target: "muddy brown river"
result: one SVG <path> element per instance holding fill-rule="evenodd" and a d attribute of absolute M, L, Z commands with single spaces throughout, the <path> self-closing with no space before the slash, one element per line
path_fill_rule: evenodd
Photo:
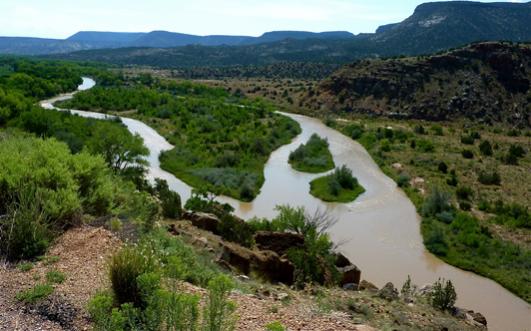
<path fill-rule="evenodd" d="M 452 279 L 458 294 L 458 306 L 479 311 L 487 317 L 489 330 L 509 331 L 531 330 L 531 306 L 492 280 L 477 275 L 448 265 L 431 254 L 424 248 L 420 231 L 420 219 L 413 204 L 391 179 L 384 174 L 361 145 L 338 132 L 322 124 L 319 120 L 300 115 L 284 114 L 297 121 L 303 132 L 290 143 L 273 152 L 265 167 L 265 182 L 258 197 L 252 203 L 245 203 L 226 197 L 219 197 L 218 201 L 230 203 L 238 216 L 247 219 L 255 216 L 271 218 L 276 215 L 275 206 L 282 204 L 305 207 L 307 211 L 326 210 L 339 220 L 329 232 L 334 242 L 341 243 L 340 250 L 362 270 L 362 277 L 381 287 L 390 280 L 399 288 L 410 274 L 414 283 L 420 286 L 433 282 L 440 278 Z M 324 203 L 309 194 L 309 182 L 318 176 L 294 171 L 287 162 L 289 153 L 302 143 L 306 142 L 314 132 L 328 139 L 336 165 L 347 165 L 367 191 L 355 201 L 347 204 Z M 160 169 L 159 153 L 173 147 L 152 128 L 137 120 L 121 118 L 131 132 L 140 134 L 149 150 L 149 179 L 160 178 L 167 180 L 171 188 L 180 194 L 183 202 L 190 197 L 191 188 L 171 174 Z M 71 93 L 40 103 L 44 108 L 53 109 L 53 102 L 71 98 Z M 106 118 L 103 114 L 72 110 L 71 112 L 85 117 Z M 93 80 L 84 78 L 79 90 L 85 90 L 95 85 Z"/>

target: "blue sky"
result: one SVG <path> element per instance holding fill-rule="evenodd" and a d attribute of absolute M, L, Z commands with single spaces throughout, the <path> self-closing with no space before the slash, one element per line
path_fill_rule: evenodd
<path fill-rule="evenodd" d="M 401 21 L 410 15 L 418 4 L 427 1 L 417 0 L 254 0 L 195 0 L 189 1 L 171 0 L 0 0 L 0 36 L 26 36 L 64 38 L 80 30 L 144 32 L 155 30 L 162 30 L 203 35 L 209 34 L 252 35 L 259 35 L 266 31 L 279 30 L 295 30 L 318 31 L 347 30 L 354 33 L 373 32 L 379 25 Z"/>

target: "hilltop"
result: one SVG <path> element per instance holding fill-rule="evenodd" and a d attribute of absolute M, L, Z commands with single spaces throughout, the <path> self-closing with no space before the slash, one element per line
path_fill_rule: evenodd
<path fill-rule="evenodd" d="M 341 68 L 308 93 L 306 103 L 308 107 L 318 111 L 351 112 L 405 118 L 436 120 L 448 120 L 465 117 L 480 120 L 487 123 L 504 122 L 526 126 L 530 125 L 529 86 L 531 79 L 531 45 L 516 45 L 505 43 L 480 43 L 432 56 L 365 60 L 359 61 Z"/>

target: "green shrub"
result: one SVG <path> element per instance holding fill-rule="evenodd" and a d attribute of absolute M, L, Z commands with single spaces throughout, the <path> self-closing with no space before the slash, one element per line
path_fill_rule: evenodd
<path fill-rule="evenodd" d="M 417 125 L 414 127 L 414 131 L 416 134 L 420 134 L 422 135 L 426 134 L 426 130 L 425 129 L 422 125 Z"/>
<path fill-rule="evenodd" d="M 438 167 L 438 171 L 444 174 L 446 174 L 448 170 L 448 167 L 446 163 L 442 161 L 440 163 L 439 161 Z"/>
<path fill-rule="evenodd" d="M 237 243 L 246 247 L 251 247 L 253 243 L 253 238 L 254 232 L 252 228 L 244 221 L 233 216 L 234 215 L 226 214 L 221 218 L 217 228 L 218 233 L 223 239 Z"/>
<path fill-rule="evenodd" d="M 219 275 L 211 280 L 208 285 L 209 292 L 208 299 L 203 311 L 203 330 L 208 331 L 229 331 L 234 330 L 237 320 L 237 316 L 235 315 L 236 305 L 228 299 L 234 284 L 230 278 L 224 275 Z"/>
<path fill-rule="evenodd" d="M 474 153 L 470 150 L 466 149 L 462 151 L 462 156 L 466 159 L 473 159 L 474 157 Z"/>
<path fill-rule="evenodd" d="M 396 183 L 397 181 L 397 185 L 402 188 L 409 187 L 411 178 L 410 177 L 407 173 L 401 173 L 398 177 Z"/>
<path fill-rule="evenodd" d="M 48 222 L 48 218 L 46 213 L 43 209 L 43 200 L 41 194 L 36 192 L 36 187 L 27 185 L 18 189 L 7 207 L 6 215 L 0 224 L 0 253 L 5 256 L 10 260 L 23 259 L 28 259 L 44 253 L 50 242 L 53 237 L 52 231 Z"/>
<path fill-rule="evenodd" d="M 434 283 L 433 288 L 431 294 L 431 303 L 434 308 L 445 311 L 453 309 L 457 298 L 457 295 L 452 283 L 450 280 L 446 281 L 440 279 Z"/>
<path fill-rule="evenodd" d="M 435 151 L 435 147 L 433 143 L 431 141 L 424 139 L 420 139 L 416 144 L 416 145 L 421 152 L 430 153 Z"/>
<path fill-rule="evenodd" d="M 479 147 L 481 154 L 485 156 L 492 156 L 493 154 L 492 146 L 491 145 L 489 141 L 485 140 L 484 140 L 480 143 Z"/>
<path fill-rule="evenodd" d="M 433 224 L 430 228 L 429 232 L 424 236 L 424 243 L 428 250 L 434 254 L 440 256 L 446 256 L 448 252 L 448 244 L 443 230 L 437 225 Z"/>
<path fill-rule="evenodd" d="M 460 203 L 459 201 L 459 206 L 461 210 L 466 211 L 470 211 L 472 207 L 470 203 L 465 201 L 461 201 Z"/>
<path fill-rule="evenodd" d="M 178 193 L 170 190 L 167 181 L 156 178 L 155 181 L 155 189 L 159 198 L 161 202 L 162 209 L 162 213 L 164 217 L 176 219 L 180 217 L 182 212 L 181 203 L 181 199 Z"/>
<path fill-rule="evenodd" d="M 488 185 L 500 185 L 501 183 L 501 178 L 498 172 L 494 170 L 493 171 L 483 170 L 479 172 L 478 176 L 478 180 L 481 184 Z"/>
<path fill-rule="evenodd" d="M 194 331 L 198 329 L 199 313 L 199 296 L 163 290 L 159 290 L 153 297 L 151 304 L 145 311 L 146 320 L 145 324 L 150 327 L 149 329 L 173 330 Z"/>
<path fill-rule="evenodd" d="M 100 293 L 91 299 L 88 305 L 88 311 L 93 322 L 94 331 L 123 331 L 126 324 L 126 319 L 118 308 L 114 308 L 113 303 L 113 298 L 111 295 L 104 293 Z"/>
<path fill-rule="evenodd" d="M 422 214 L 425 216 L 435 216 L 435 215 L 452 209 L 450 202 L 451 196 L 448 192 L 443 191 L 437 187 L 434 187 L 431 191 L 428 197 L 426 198 L 422 207 Z"/>
<path fill-rule="evenodd" d="M 47 297 L 52 294 L 54 289 L 51 285 L 47 284 L 36 284 L 33 288 L 17 293 L 16 298 L 17 300 L 22 301 L 26 303 L 34 303 Z"/>
<path fill-rule="evenodd" d="M 65 274 L 59 271 L 55 270 L 52 270 L 46 273 L 46 281 L 47 279 L 48 283 L 55 284 L 60 284 L 64 282 L 66 278 Z"/>
<path fill-rule="evenodd" d="M 456 195 L 458 199 L 464 200 L 468 200 L 473 197 L 474 193 L 472 189 L 469 187 L 465 186 L 461 186 L 456 189 Z"/>
<path fill-rule="evenodd" d="M 115 298 L 118 304 L 131 303 L 136 307 L 145 308 L 146 304 L 146 297 L 142 292 L 139 282 L 139 277 L 150 272 L 154 271 L 156 267 L 156 263 L 150 251 L 140 249 L 130 246 L 123 248 L 112 256 L 109 268 L 111 285 Z"/>

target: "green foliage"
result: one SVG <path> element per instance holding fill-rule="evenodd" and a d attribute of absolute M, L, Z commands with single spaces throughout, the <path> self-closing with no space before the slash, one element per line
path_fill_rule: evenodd
<path fill-rule="evenodd" d="M 20 292 L 16 294 L 16 299 L 23 302 L 28 303 L 35 303 L 47 297 L 52 294 L 54 289 L 51 285 L 47 284 L 36 284 L 33 288 L 26 290 Z"/>
<path fill-rule="evenodd" d="M 479 147 L 480 151 L 483 156 L 492 156 L 493 154 L 492 146 L 491 145 L 489 141 L 485 140 L 484 140 L 480 143 Z"/>
<path fill-rule="evenodd" d="M 143 121 L 160 119 L 152 124 L 176 147 L 172 150 L 164 152 L 161 156 L 161 166 L 194 187 L 203 187 L 217 194 L 223 194 L 250 201 L 257 195 L 263 182 L 263 167 L 271 151 L 290 141 L 300 130 L 297 123 L 288 118 L 274 113 L 271 106 L 260 100 L 253 101 L 228 95 L 225 91 L 191 83 L 156 82 L 150 87 L 140 86 L 113 88 L 96 88 L 77 94 L 73 100 L 66 102 L 63 107 L 94 110 L 111 110 L 115 111 L 137 109 L 136 117 Z"/>
<path fill-rule="evenodd" d="M 64 282 L 66 278 L 65 274 L 57 270 L 52 270 L 46 273 L 46 279 L 48 283 L 53 284 L 60 284 Z"/>
<path fill-rule="evenodd" d="M 425 216 L 435 216 L 446 211 L 451 211 L 452 209 L 450 201 L 451 195 L 447 192 L 443 191 L 437 187 L 434 187 L 431 191 L 428 197 L 426 198 L 422 207 L 422 214 Z"/>
<path fill-rule="evenodd" d="M 419 139 L 416 144 L 417 149 L 425 153 L 430 153 L 435 151 L 435 147 L 433 143 L 430 141 L 426 139 Z"/>
<path fill-rule="evenodd" d="M 310 184 L 310 193 L 324 201 L 337 202 L 350 202 L 354 200 L 366 190 L 358 183 L 356 178 L 352 176 L 352 171 L 345 166 L 340 167 L 342 168 L 337 168 L 332 174 L 313 180 Z"/>
<path fill-rule="evenodd" d="M 401 173 L 397 178 L 396 182 L 399 187 L 404 188 L 409 187 L 411 178 L 407 173 Z"/>
<path fill-rule="evenodd" d="M 178 193 L 170 190 L 168 185 L 166 181 L 157 178 L 155 181 L 155 190 L 161 202 L 163 216 L 169 218 L 177 219 L 181 216 L 182 212 L 181 203 L 181 199 Z"/>
<path fill-rule="evenodd" d="M 234 284 L 231 279 L 223 275 L 219 275 L 211 280 L 208 285 L 209 293 L 208 299 L 203 312 L 203 322 L 202 329 L 205 331 L 229 331 L 234 330 L 237 319 L 235 314 L 236 304 L 228 299 Z"/>
<path fill-rule="evenodd" d="M 448 168 L 447 164 L 443 161 L 441 161 L 438 165 L 438 169 L 440 173 L 446 174 L 448 170 Z"/>
<path fill-rule="evenodd" d="M 413 293 L 413 287 L 410 275 L 408 275 L 407 279 L 404 283 L 401 289 L 401 292 L 400 292 L 403 298 L 410 298 Z"/>
<path fill-rule="evenodd" d="M 462 152 L 462 156 L 466 159 L 472 159 L 474 158 L 474 154 L 473 151 L 472 151 L 468 149 L 464 149 Z"/>
<path fill-rule="evenodd" d="M 137 249 L 133 247 L 124 247 L 111 258 L 109 269 L 109 273 L 112 289 L 116 300 L 118 304 L 131 303 L 136 307 L 140 307 L 145 308 L 147 299 L 146 295 L 142 291 L 142 287 L 140 281 L 140 277 L 154 270 L 156 266 L 156 262 L 150 251 Z"/>
<path fill-rule="evenodd" d="M 318 173 L 333 169 L 334 168 L 334 164 L 332 156 L 328 148 L 329 145 L 327 140 L 320 137 L 316 134 L 313 134 L 306 144 L 302 144 L 294 151 L 289 154 L 289 162 L 293 168 L 299 171 L 313 173 Z"/>
<path fill-rule="evenodd" d="M 463 200 L 468 200 L 473 197 L 474 193 L 472 189 L 470 187 L 466 186 L 459 186 L 456 190 L 456 195 L 458 199 Z"/>
<path fill-rule="evenodd" d="M 104 293 L 100 293 L 91 299 L 88 305 L 88 311 L 93 321 L 95 331 L 123 331 L 126 323 L 126 320 L 121 311 L 117 308 L 113 308 L 113 298 L 110 294 Z"/>
<path fill-rule="evenodd" d="M 17 264 L 17 269 L 21 270 L 19 271 L 27 272 L 33 269 L 34 265 L 33 263 L 29 262 L 24 262 L 26 263 L 21 263 Z"/>
<path fill-rule="evenodd" d="M 501 178 L 499 174 L 496 170 L 481 170 L 478 175 L 478 180 L 481 184 L 486 185 L 500 185 L 501 183 Z"/>
<path fill-rule="evenodd" d="M 457 298 L 457 295 L 452 283 L 450 280 L 445 281 L 440 279 L 434 283 L 433 288 L 431 294 L 431 303 L 433 307 L 440 310 L 447 311 L 451 310 L 454 306 Z"/>

